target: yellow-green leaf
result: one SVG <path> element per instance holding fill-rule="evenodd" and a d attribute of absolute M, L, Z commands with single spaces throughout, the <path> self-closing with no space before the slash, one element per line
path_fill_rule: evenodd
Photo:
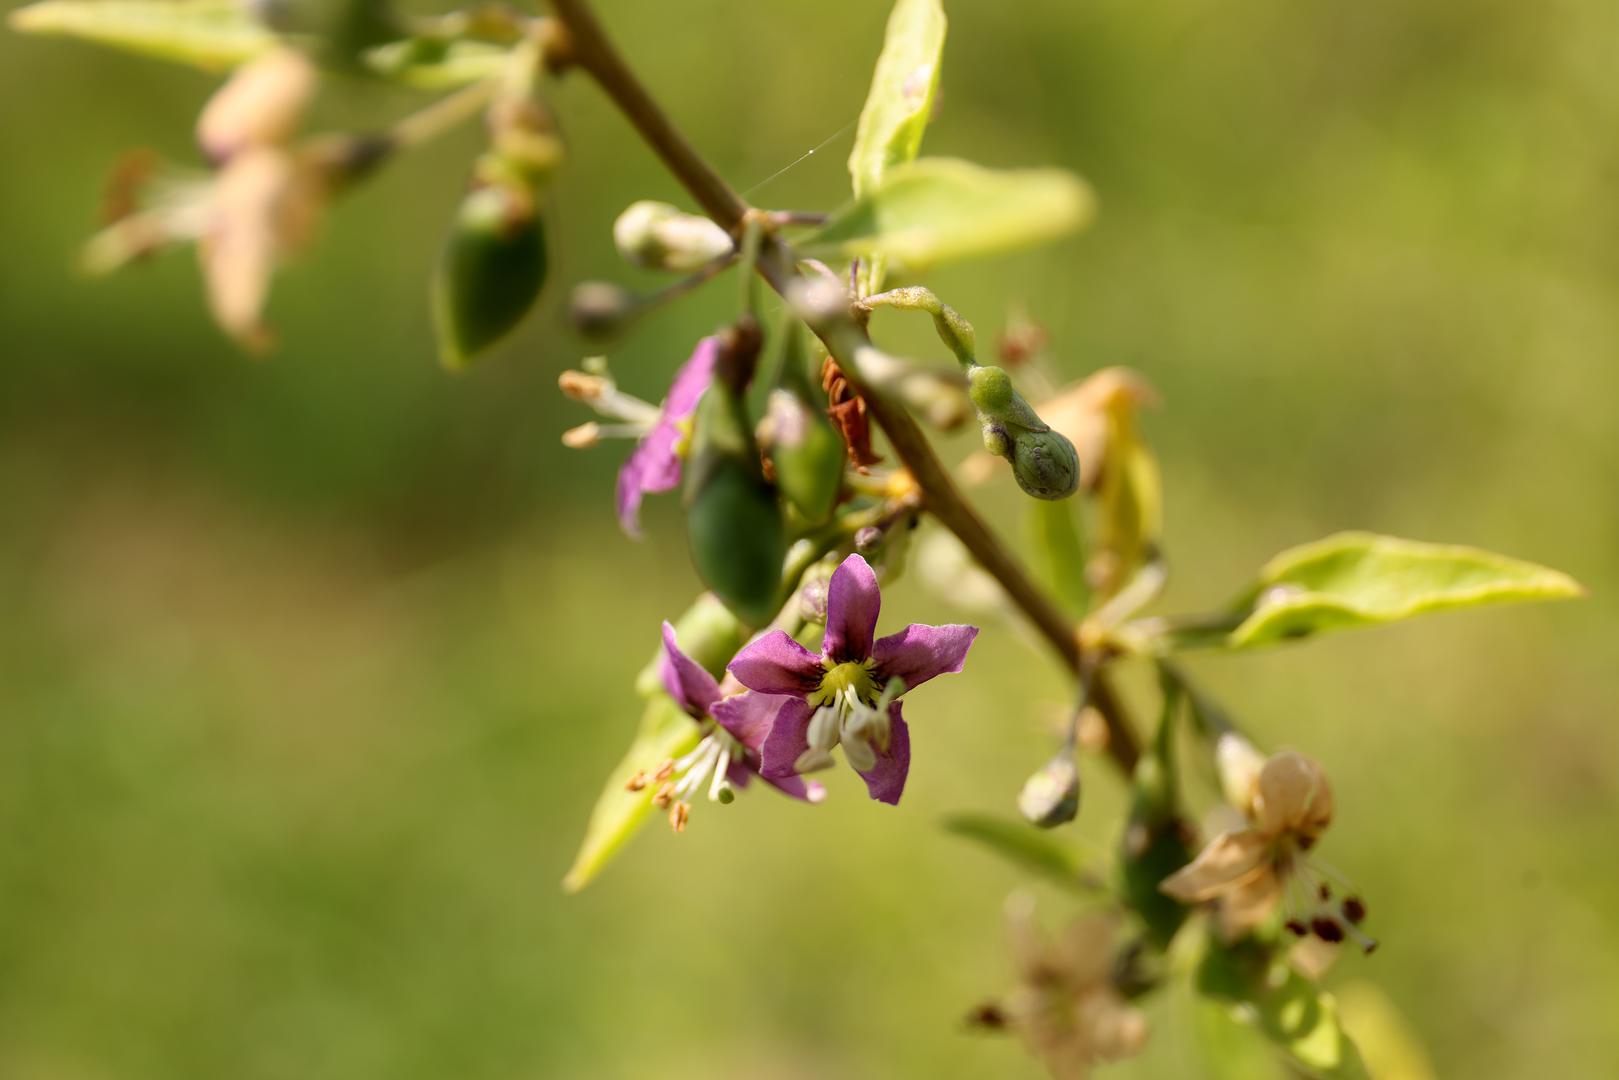
<path fill-rule="evenodd" d="M 1006 860 L 1023 871 L 1037 875 L 1070 890 L 1081 891 L 1093 890 L 1097 887 L 1086 873 L 1079 855 L 1055 836 L 1024 821 L 973 813 L 961 813 L 946 818 L 943 824 L 947 831 L 975 842 Z"/>
<path fill-rule="evenodd" d="M 1369 1080 L 1369 1073 L 1357 1047 L 1342 1027 L 1335 999 L 1274 956 L 1270 948 L 1252 938 L 1230 947 L 1211 941 L 1196 973 L 1196 986 L 1202 994 L 1231 1004 L 1234 1017 L 1250 1025 L 1286 1055 L 1298 1069 L 1317 1080 Z"/>
<path fill-rule="evenodd" d="M 1093 197 L 1086 183 L 1062 169 L 991 170 L 960 159 L 925 158 L 892 168 L 876 186 L 839 212 L 805 245 L 809 254 L 894 258 L 915 269 L 1049 242 L 1084 225 L 1093 213 Z"/>
<path fill-rule="evenodd" d="M 1352 1030 L 1370 1071 L 1380 1080 L 1436 1080 L 1438 1074 L 1413 1026 L 1383 989 L 1368 979 L 1359 979 L 1340 988 L 1337 992 L 1341 1013 Z"/>
<path fill-rule="evenodd" d="M 11 12 L 9 25 L 18 32 L 77 38 L 132 52 L 218 71 L 240 64 L 275 44 L 276 36 L 252 17 L 249 5 L 238 0 L 43 0 Z"/>
<path fill-rule="evenodd" d="M 410 38 L 373 47 L 363 53 L 364 66 L 376 75 L 413 87 L 426 90 L 451 89 L 493 77 L 502 71 L 512 55 L 510 48 L 485 42 L 443 40 L 428 38 Z"/>
<path fill-rule="evenodd" d="M 617 854 L 652 814 L 652 785 L 634 793 L 625 786 L 637 771 L 654 769 L 661 763 L 689 752 L 699 742 L 699 728 L 668 695 L 660 694 L 648 701 L 638 732 L 628 751 L 609 776 L 591 814 L 580 849 L 562 884 L 565 891 L 572 893 L 583 889 Z"/>
<path fill-rule="evenodd" d="M 1428 612 L 1506 602 L 1568 598 L 1583 595 L 1583 589 L 1567 575 L 1542 566 L 1469 547 L 1425 543 L 1366 533 L 1345 532 L 1283 552 L 1263 568 L 1255 585 L 1233 610 L 1240 622 L 1225 640 L 1228 647 L 1241 648 L 1308 636 L 1325 630 L 1392 622 Z"/>
<path fill-rule="evenodd" d="M 891 166 L 911 161 L 917 155 L 935 95 L 947 22 L 939 0 L 897 0 L 888 21 L 883 49 L 878 59 L 867 99 L 859 119 L 855 141 L 848 164 L 856 197 L 873 189 Z"/>
<path fill-rule="evenodd" d="M 1086 554 L 1084 541 L 1081 535 L 1079 515 L 1073 503 L 1065 500 L 1032 499 L 1028 501 L 1026 514 L 1036 565 L 1058 598 L 1073 612 L 1083 612 L 1089 600 L 1089 590 L 1085 575 Z"/>
<path fill-rule="evenodd" d="M 848 165 L 856 198 L 874 190 L 890 168 L 916 159 L 935 98 L 947 23 L 940 0 L 897 0 L 888 21 L 883 49 L 878 59 L 867 99 L 860 117 Z M 879 260 L 869 260 L 863 271 L 863 295 L 879 291 L 884 273 Z"/>

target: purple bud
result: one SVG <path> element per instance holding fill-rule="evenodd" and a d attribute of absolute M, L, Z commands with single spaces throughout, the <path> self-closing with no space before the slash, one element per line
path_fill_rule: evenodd
<path fill-rule="evenodd" d="M 829 591 L 828 581 L 823 578 L 818 578 L 803 585 L 799 592 L 799 604 L 800 612 L 806 621 L 825 624 Z"/>

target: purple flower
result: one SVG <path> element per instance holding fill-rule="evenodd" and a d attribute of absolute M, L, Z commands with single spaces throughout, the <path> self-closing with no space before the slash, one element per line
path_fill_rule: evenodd
<path fill-rule="evenodd" d="M 851 766 L 864 778 L 871 798 L 895 805 L 903 792 L 910 759 L 908 727 L 902 716 L 900 695 L 938 675 L 960 671 L 978 628 L 970 626 L 913 624 L 898 633 L 875 640 L 881 597 L 875 574 L 862 556 L 853 554 L 831 576 L 828 591 L 826 629 L 820 655 L 811 652 L 779 629 L 747 645 L 728 666 L 733 677 L 755 692 L 728 699 L 714 708 L 715 720 L 734 734 L 747 730 L 753 738 L 769 719 L 765 736 L 757 742 L 762 777 L 781 778 L 830 766 L 830 750 L 841 744 Z"/>
<path fill-rule="evenodd" d="M 642 438 L 619 472 L 616 491 L 617 513 L 623 529 L 632 537 L 640 537 L 638 512 L 644 494 L 673 490 L 679 483 L 684 445 L 689 435 L 689 421 L 711 382 L 720 347 L 720 339 L 710 336 L 700 340 L 689 358 L 677 372 L 655 422 Z"/>
<path fill-rule="evenodd" d="M 694 749 L 681 758 L 665 764 L 652 778 L 643 778 L 643 782 L 656 781 L 659 785 L 653 797 L 660 808 L 674 807 L 677 812 L 671 819 L 683 825 L 691 797 L 705 791 L 712 801 L 728 802 L 759 773 L 759 748 L 769 728 L 756 723 L 743 723 L 734 728 L 710 723 L 724 705 L 719 685 L 711 674 L 679 649 L 673 627 L 665 621 L 662 628 L 663 644 L 660 672 L 665 688 L 676 703 L 698 723 L 710 729 Z M 823 800 L 825 792 L 821 784 L 790 775 L 764 778 L 767 782 L 788 795 L 814 803 Z"/>

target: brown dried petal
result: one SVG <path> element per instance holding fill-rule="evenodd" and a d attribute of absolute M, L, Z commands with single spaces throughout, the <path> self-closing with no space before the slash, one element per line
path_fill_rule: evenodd
<path fill-rule="evenodd" d="M 873 451 L 866 403 L 858 394 L 832 358 L 828 356 L 822 366 L 822 384 L 828 395 L 828 415 L 843 440 L 852 463 L 862 469 L 878 464 L 883 459 Z"/>
<path fill-rule="evenodd" d="M 1217 919 L 1222 937 L 1228 944 L 1249 934 L 1268 918 L 1281 901 L 1284 890 L 1282 879 L 1274 865 L 1266 864 L 1261 871 L 1239 882 L 1219 897 Z"/>
<path fill-rule="evenodd" d="M 1333 802 L 1330 785 L 1323 771 L 1314 761 L 1293 751 L 1284 751 L 1269 758 L 1260 773 L 1258 793 L 1254 801 L 1255 820 L 1260 832 L 1272 837 L 1291 832 L 1310 840 L 1316 838 L 1332 820 Z"/>
<path fill-rule="evenodd" d="M 1214 899 L 1238 887 L 1249 879 L 1271 871 L 1271 851 L 1269 841 L 1253 829 L 1222 833 L 1207 845 L 1192 863 L 1166 878 L 1159 885 L 1160 891 L 1184 903 L 1197 903 Z"/>
<path fill-rule="evenodd" d="M 280 149 L 254 148 L 236 155 L 219 175 L 212 192 L 207 229 L 198 245 L 211 308 L 220 327 L 249 348 L 263 349 L 272 339 L 261 318 L 275 268 L 306 241 L 325 199 L 324 178 L 304 161 Z"/>

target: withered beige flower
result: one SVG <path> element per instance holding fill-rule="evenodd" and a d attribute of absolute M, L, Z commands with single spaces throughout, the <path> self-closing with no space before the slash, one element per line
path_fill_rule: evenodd
<path fill-rule="evenodd" d="M 1220 756 L 1227 797 L 1248 817 L 1248 827 L 1218 834 L 1191 863 L 1159 884 L 1162 892 L 1187 904 L 1215 902 L 1220 933 L 1231 942 L 1255 930 L 1287 900 L 1290 886 L 1300 886 L 1307 910 L 1288 920 L 1289 927 L 1334 944 L 1351 935 L 1368 948 L 1376 946 L 1354 928 L 1364 914 L 1364 903 L 1347 897 L 1341 905 L 1342 918 L 1320 906 L 1331 900 L 1331 887 L 1317 882 L 1306 857 L 1333 818 L 1334 804 L 1330 782 L 1318 764 L 1298 752 L 1284 751 L 1270 756 L 1254 774 L 1251 749 L 1244 743 L 1223 748 Z"/>
<path fill-rule="evenodd" d="M 293 49 L 276 49 L 239 70 L 207 103 L 198 122 L 197 135 L 204 152 L 220 166 L 209 196 L 206 226 L 197 244 L 211 310 L 221 328 L 249 349 L 264 349 L 272 338 L 261 317 L 276 268 L 307 242 L 327 201 L 329 184 L 318 158 L 290 144 L 316 89 L 316 74 L 311 61 Z"/>
<path fill-rule="evenodd" d="M 266 53 L 240 69 L 208 100 L 197 121 L 196 138 L 203 152 L 213 162 L 224 162 L 245 148 L 287 143 L 296 133 L 318 86 L 318 74 L 312 62 L 302 53 L 290 48 L 279 48 Z"/>
<path fill-rule="evenodd" d="M 94 272 L 108 272 L 136 259 L 176 244 L 196 243 L 211 311 L 221 328 L 247 348 L 263 349 L 272 338 L 261 317 L 276 269 L 308 242 L 328 201 L 346 173 L 364 166 L 364 145 L 336 138 L 293 141 L 319 81 L 312 61 L 294 49 L 282 48 L 270 52 L 239 69 L 207 102 L 197 122 L 197 140 L 215 170 L 210 174 L 155 173 L 149 165 L 133 175 L 119 171 L 113 221 L 87 245 L 84 262 Z M 133 187 L 153 180 L 145 198 L 137 200 Z"/>
<path fill-rule="evenodd" d="M 1056 937 L 1049 936 L 1035 923 L 1032 903 L 1019 896 L 1008 904 L 1008 929 L 1020 982 L 995 1011 L 997 1022 L 1015 1032 L 1058 1080 L 1083 1080 L 1094 1064 L 1118 1060 L 1140 1052 L 1148 1035 L 1145 1017 L 1121 994 L 1115 979 L 1117 955 L 1116 920 L 1104 914 L 1087 914 L 1073 921 Z"/>
<path fill-rule="evenodd" d="M 273 339 L 261 318 L 274 274 L 282 262 L 302 247 L 313 232 L 328 196 L 327 175 L 314 159 L 276 146 L 254 146 L 236 153 L 221 170 L 211 188 L 207 224 L 197 244 L 211 310 L 218 325 L 247 348 L 264 349 Z"/>

